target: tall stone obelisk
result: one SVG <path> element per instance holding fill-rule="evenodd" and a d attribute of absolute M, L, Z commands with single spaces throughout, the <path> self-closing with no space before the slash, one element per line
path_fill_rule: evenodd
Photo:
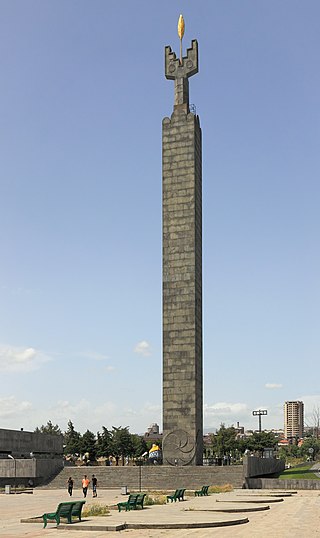
<path fill-rule="evenodd" d="M 202 465 L 203 441 L 203 392 L 202 369 L 202 173 L 201 132 L 199 118 L 189 109 L 189 78 L 198 72 L 198 43 L 193 39 L 191 48 L 187 49 L 186 56 L 178 58 L 169 46 L 165 47 L 165 78 L 174 80 L 174 107 L 172 115 L 163 119 L 163 135 L 162 139 L 163 155 L 163 435 L 163 463 L 173 465 Z M 179 24 L 183 26 L 181 40 L 184 32 L 184 20 L 180 17 Z"/>

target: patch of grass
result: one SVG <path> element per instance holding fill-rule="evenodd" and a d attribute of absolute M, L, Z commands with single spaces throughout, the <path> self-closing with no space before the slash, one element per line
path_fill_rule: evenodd
<path fill-rule="evenodd" d="M 151 490 L 146 490 L 148 491 L 148 495 L 164 495 L 168 494 L 168 490 L 153 490 L 149 489 Z M 130 490 L 130 493 L 134 494 L 138 494 L 142 492 L 137 490 L 136 490 L 132 489 L 134 490 Z M 171 489 L 170 492 L 172 491 Z M 146 491 L 145 489 L 144 491 Z"/>
<path fill-rule="evenodd" d="M 287 469 L 280 474 L 278 478 L 281 479 L 306 479 L 319 480 L 320 478 L 320 477 L 315 474 L 311 469 L 313 465 L 313 463 L 310 464 L 300 465 L 298 467 Z"/>
<path fill-rule="evenodd" d="M 96 504 L 84 508 L 82 511 L 82 515 L 85 517 L 94 516 L 104 516 L 109 515 L 110 512 L 107 506 L 103 505 Z"/>
<path fill-rule="evenodd" d="M 234 487 L 230 484 L 226 484 L 220 486 L 216 485 L 210 486 L 208 492 L 211 493 L 224 493 L 233 491 Z"/>
<path fill-rule="evenodd" d="M 153 495 L 147 494 L 144 500 L 144 506 L 158 505 L 162 505 L 166 504 L 166 495 L 162 495 L 154 494 Z"/>
<path fill-rule="evenodd" d="M 301 457 L 293 457 L 289 456 L 286 458 L 286 462 L 287 464 L 290 463 L 291 467 L 296 467 L 301 465 L 305 465 L 306 463 L 306 462 L 305 458 Z"/>

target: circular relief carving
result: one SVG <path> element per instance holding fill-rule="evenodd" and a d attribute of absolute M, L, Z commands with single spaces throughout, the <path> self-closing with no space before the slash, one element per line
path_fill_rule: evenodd
<path fill-rule="evenodd" d="M 176 70 L 176 68 L 174 64 L 175 63 L 171 63 L 169 66 L 169 72 L 172 73 Z"/>
<path fill-rule="evenodd" d="M 187 66 L 188 68 L 192 68 L 193 66 L 193 62 L 190 60 L 187 61 Z"/>
<path fill-rule="evenodd" d="M 163 451 L 165 455 L 166 462 L 171 465 L 186 465 L 190 464 L 194 457 L 196 445 L 194 437 L 183 430 L 180 429 L 169 432 L 163 440 Z"/>

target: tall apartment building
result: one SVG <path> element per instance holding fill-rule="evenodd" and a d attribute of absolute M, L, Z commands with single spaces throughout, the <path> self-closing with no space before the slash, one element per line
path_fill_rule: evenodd
<path fill-rule="evenodd" d="M 304 405 L 302 401 L 286 401 L 284 404 L 284 434 L 286 439 L 298 437 L 300 438 L 303 437 L 304 429 Z"/>

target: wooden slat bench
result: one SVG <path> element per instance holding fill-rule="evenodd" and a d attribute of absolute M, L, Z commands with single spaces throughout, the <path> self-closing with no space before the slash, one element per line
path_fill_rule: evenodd
<path fill-rule="evenodd" d="M 86 501 L 75 501 L 73 502 L 64 502 L 59 504 L 55 512 L 50 513 L 46 513 L 42 516 L 44 524 L 44 528 L 46 527 L 49 520 L 55 520 L 58 526 L 60 523 L 60 518 L 67 518 L 68 523 L 72 524 L 72 517 L 78 517 L 79 521 L 81 521 L 81 514 L 82 508 Z"/>
<path fill-rule="evenodd" d="M 195 496 L 206 496 L 210 494 L 208 492 L 209 486 L 202 486 L 201 490 L 196 490 L 195 492 Z"/>
<path fill-rule="evenodd" d="M 130 494 L 128 500 L 124 502 L 121 502 L 117 504 L 119 512 L 123 509 L 127 510 L 125 511 L 135 510 L 139 508 L 143 509 L 143 505 L 146 494 Z"/>
<path fill-rule="evenodd" d="M 168 495 L 167 498 L 167 502 L 171 501 L 171 502 L 175 501 L 176 503 L 177 499 L 179 501 L 183 501 L 184 499 L 184 494 L 186 490 L 185 488 L 181 488 L 176 490 L 173 495 Z"/>

